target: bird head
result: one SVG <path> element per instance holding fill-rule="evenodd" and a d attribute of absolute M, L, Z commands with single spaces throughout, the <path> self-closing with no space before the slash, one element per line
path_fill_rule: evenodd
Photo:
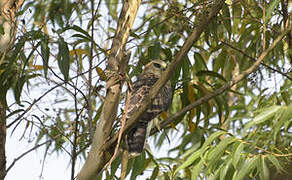
<path fill-rule="evenodd" d="M 167 65 L 167 63 L 161 60 L 157 59 L 156 59 L 154 60 L 153 60 L 147 64 L 146 64 L 144 68 L 143 73 L 151 73 L 157 76 L 160 76 L 165 69 L 166 69 Z"/>

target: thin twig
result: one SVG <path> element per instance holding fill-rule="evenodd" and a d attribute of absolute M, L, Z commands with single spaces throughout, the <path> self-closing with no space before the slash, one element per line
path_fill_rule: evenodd
<path fill-rule="evenodd" d="M 88 89 L 88 102 L 87 106 L 88 114 L 89 127 L 90 141 L 92 141 L 93 137 L 94 129 L 92 119 L 92 83 L 92 72 L 93 60 L 93 56 L 94 38 L 94 23 L 95 19 L 94 14 L 94 0 L 91 0 L 91 14 L 92 18 L 91 27 L 91 45 L 90 49 L 89 66 L 89 71 L 88 80 L 89 84 Z"/>
<path fill-rule="evenodd" d="M 292 81 L 292 77 L 291 77 L 288 75 L 282 72 L 281 71 L 274 68 L 262 62 L 259 64 L 274 72 L 276 72 L 282 75 L 291 81 Z M 254 61 L 256 61 L 256 59 L 252 57 L 240 49 L 237 48 L 226 42 L 222 40 L 218 40 L 222 43 L 235 50 L 239 52 L 250 59 Z"/>
<path fill-rule="evenodd" d="M 218 13 L 222 7 L 225 1 L 221 0 L 217 0 L 211 9 L 207 17 L 203 16 L 202 18 L 203 18 L 201 22 L 196 26 L 191 34 L 188 38 L 184 43 L 181 49 L 175 56 L 171 62 L 171 63 L 167 68 L 162 74 L 158 81 L 154 84 L 153 88 L 150 91 L 148 96 L 146 96 L 145 100 L 138 109 L 131 117 L 127 122 L 125 126 L 125 131 L 126 131 L 132 127 L 146 110 L 148 106 L 149 106 L 156 96 L 161 88 L 162 87 L 164 86 L 177 67 L 183 60 L 186 55 L 193 46 L 193 45 L 200 37 L 200 36 L 212 19 L 217 16 Z M 105 145 L 103 148 L 108 149 L 117 139 L 119 134 L 115 134 Z"/>
<path fill-rule="evenodd" d="M 225 91 L 232 87 L 234 85 L 238 83 L 245 78 L 251 73 L 256 70 L 261 63 L 267 55 L 282 39 L 290 30 L 291 29 L 288 29 L 283 32 L 282 32 L 280 36 L 276 38 L 270 47 L 264 51 L 262 53 L 253 65 L 233 79 L 224 84 L 223 86 L 213 92 L 208 94 L 192 103 L 188 105 L 181 110 L 170 117 L 164 121 L 160 124 L 160 128 L 164 128 L 166 127 L 177 119 L 182 116 L 189 111 L 208 101 L 214 97 L 215 97 L 221 94 Z M 152 135 L 159 131 L 156 129 L 152 129 L 151 134 Z"/>
<path fill-rule="evenodd" d="M 34 150 L 35 150 L 40 147 L 48 143 L 50 143 L 53 141 L 51 140 L 47 140 L 47 141 L 37 145 L 34 147 L 25 152 L 16 158 L 14 160 L 8 168 L 7 168 L 6 172 L 7 174 L 9 170 L 14 166 L 16 162 L 26 155 Z"/>
<path fill-rule="evenodd" d="M 7 125 L 7 129 L 8 128 L 18 121 L 28 112 L 29 112 L 32 107 L 44 97 L 58 87 L 62 86 L 62 85 L 66 84 L 66 82 L 62 82 L 60 83 L 48 90 L 38 98 L 34 100 L 30 106 L 26 108 L 26 110 L 14 120 L 14 121 Z M 76 76 L 71 78 L 69 81 L 70 81 L 76 78 L 89 72 L 89 70 L 84 72 Z M 94 67 L 93 68 L 93 69 L 99 66 L 99 64 Z"/>

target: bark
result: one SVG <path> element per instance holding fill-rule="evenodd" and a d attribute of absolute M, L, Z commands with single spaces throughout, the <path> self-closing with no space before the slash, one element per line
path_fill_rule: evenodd
<path fill-rule="evenodd" d="M 97 125 L 92 144 L 91 148 L 85 163 L 78 175 L 77 180 L 92 180 L 96 179 L 98 175 L 102 170 L 110 159 L 110 155 L 103 147 L 104 144 L 108 139 L 111 132 L 113 122 L 114 122 L 116 115 L 117 108 L 119 104 L 119 100 L 123 82 L 123 78 L 128 63 L 127 60 L 129 55 L 124 53 L 125 49 L 125 45 L 129 36 L 130 30 L 134 22 L 138 8 L 139 8 L 141 0 L 125 0 L 122 9 L 118 22 L 117 30 L 112 44 L 110 57 L 108 58 L 107 75 L 108 79 L 106 84 L 107 92 L 101 115 L 99 122 Z"/>
<path fill-rule="evenodd" d="M 200 36 L 212 19 L 217 16 L 224 3 L 224 0 L 218 0 L 209 11 L 209 15 L 207 17 L 203 17 L 198 25 L 194 27 L 193 31 L 184 44 L 180 50 L 173 59 L 171 63 L 162 75 L 160 79 L 158 80 L 150 91 L 149 95 L 137 111 L 132 116 L 127 122 L 125 126 L 124 131 L 126 131 L 132 127 L 139 118 L 146 110 L 147 108 L 154 99 L 158 93 L 159 91 L 169 79 L 172 73 L 182 61 L 184 56 L 187 55 L 187 54 L 196 41 L 200 38 Z M 110 140 L 109 140 L 105 146 L 105 148 L 109 148 L 117 139 L 118 138 L 118 134 L 117 134 Z"/>
<path fill-rule="evenodd" d="M 1 102 L 0 100 L 0 180 L 4 180 L 4 179 L 6 175 L 6 156 L 5 152 L 6 134 L 6 113 L 5 108 Z"/>
<path fill-rule="evenodd" d="M 15 37 L 16 27 L 16 20 L 15 16 L 16 12 L 21 6 L 23 4 L 23 0 L 1 0 L 0 3 L 0 23 L 3 27 L 4 31 L 4 35 L 0 34 L 0 51 L 1 57 L 6 55 L 4 54 L 9 54 L 9 50 L 12 45 L 13 45 Z M 6 106 L 5 102 L 2 98 L 0 101 L 0 180 L 4 180 L 4 179 L 6 175 L 6 154 L 5 150 L 6 136 Z"/>

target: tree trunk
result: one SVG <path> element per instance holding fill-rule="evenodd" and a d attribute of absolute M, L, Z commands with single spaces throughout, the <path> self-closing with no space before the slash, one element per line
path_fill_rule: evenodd
<path fill-rule="evenodd" d="M 6 133 L 6 115 L 5 106 L 0 102 L 0 180 L 4 180 L 6 173 L 6 158 L 5 151 Z"/>
<path fill-rule="evenodd" d="M 0 38 L 0 58 L 6 54 L 9 54 L 10 49 L 14 43 L 15 36 L 16 32 L 16 20 L 15 15 L 17 11 L 21 6 L 22 5 L 24 0 L 0 0 L 0 23 L 4 31 L 4 32 L 3 36 L 1 33 Z M 4 179 L 6 175 L 6 155 L 5 151 L 6 135 L 6 104 L 4 99 L 0 99 L 0 180 L 4 180 Z M 3 98 L 7 97 L 4 94 Z"/>

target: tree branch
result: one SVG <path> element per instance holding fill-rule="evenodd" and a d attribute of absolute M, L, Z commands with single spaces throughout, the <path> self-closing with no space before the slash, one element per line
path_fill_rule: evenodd
<path fill-rule="evenodd" d="M 199 38 L 201 34 L 213 18 L 218 14 L 224 3 L 224 0 L 218 0 L 218 2 L 217 0 L 211 9 L 210 9 L 208 17 L 202 19 L 199 25 L 195 27 L 192 33 L 187 40 L 186 40 L 181 49 L 176 55 L 171 63 L 162 75 L 160 79 L 158 80 L 150 91 L 148 96 L 141 106 L 139 108 L 136 113 L 134 113 L 130 119 L 127 122 L 124 129 L 126 131 L 138 121 L 138 120 L 146 110 L 147 108 L 155 98 L 159 91 L 164 85 L 168 80 L 173 72 L 174 72 L 178 65 L 178 64 L 182 62 L 184 55 L 185 57 L 193 45 Z M 117 140 L 118 136 L 118 134 L 116 134 L 105 144 L 104 148 L 106 149 L 112 146 L 113 143 Z"/>
<path fill-rule="evenodd" d="M 77 177 L 78 180 L 92 180 L 97 178 L 98 174 L 104 167 L 104 166 L 108 161 L 110 157 L 107 157 L 105 151 L 102 146 L 109 137 L 110 133 L 111 133 L 112 125 L 115 119 L 121 91 L 123 82 L 122 77 L 125 73 L 128 62 L 127 62 L 129 54 L 124 55 L 125 45 L 129 36 L 130 30 L 135 20 L 136 14 L 142 0 L 124 0 L 124 2 L 120 16 L 118 21 L 118 25 L 117 29 L 112 45 L 111 49 L 111 53 L 108 60 L 107 71 L 109 75 L 106 83 L 107 91 L 106 97 L 104 103 L 99 122 L 97 125 L 92 144 L 91 148 L 85 163 Z"/>
<path fill-rule="evenodd" d="M 163 128 L 167 127 L 169 124 L 173 122 L 178 118 L 182 116 L 187 112 L 208 101 L 214 97 L 219 95 L 230 88 L 234 85 L 238 83 L 245 78 L 251 73 L 257 69 L 267 55 L 282 39 L 291 29 L 291 28 L 282 32 L 280 36 L 276 39 L 268 49 L 263 52 L 262 53 L 252 66 L 225 84 L 220 88 L 209 94 L 208 94 L 192 103 L 187 106 L 164 121 L 160 124 L 160 127 Z M 151 132 L 151 136 L 152 135 L 158 131 L 157 129 L 153 129 Z"/>
<path fill-rule="evenodd" d="M 35 146 L 22 154 L 16 158 L 14 160 L 8 168 L 7 168 L 6 172 L 7 174 L 9 170 L 14 166 L 16 162 L 29 153 L 44 145 L 48 143 L 51 143 L 52 141 L 53 140 L 48 140 L 44 142 Z"/>

